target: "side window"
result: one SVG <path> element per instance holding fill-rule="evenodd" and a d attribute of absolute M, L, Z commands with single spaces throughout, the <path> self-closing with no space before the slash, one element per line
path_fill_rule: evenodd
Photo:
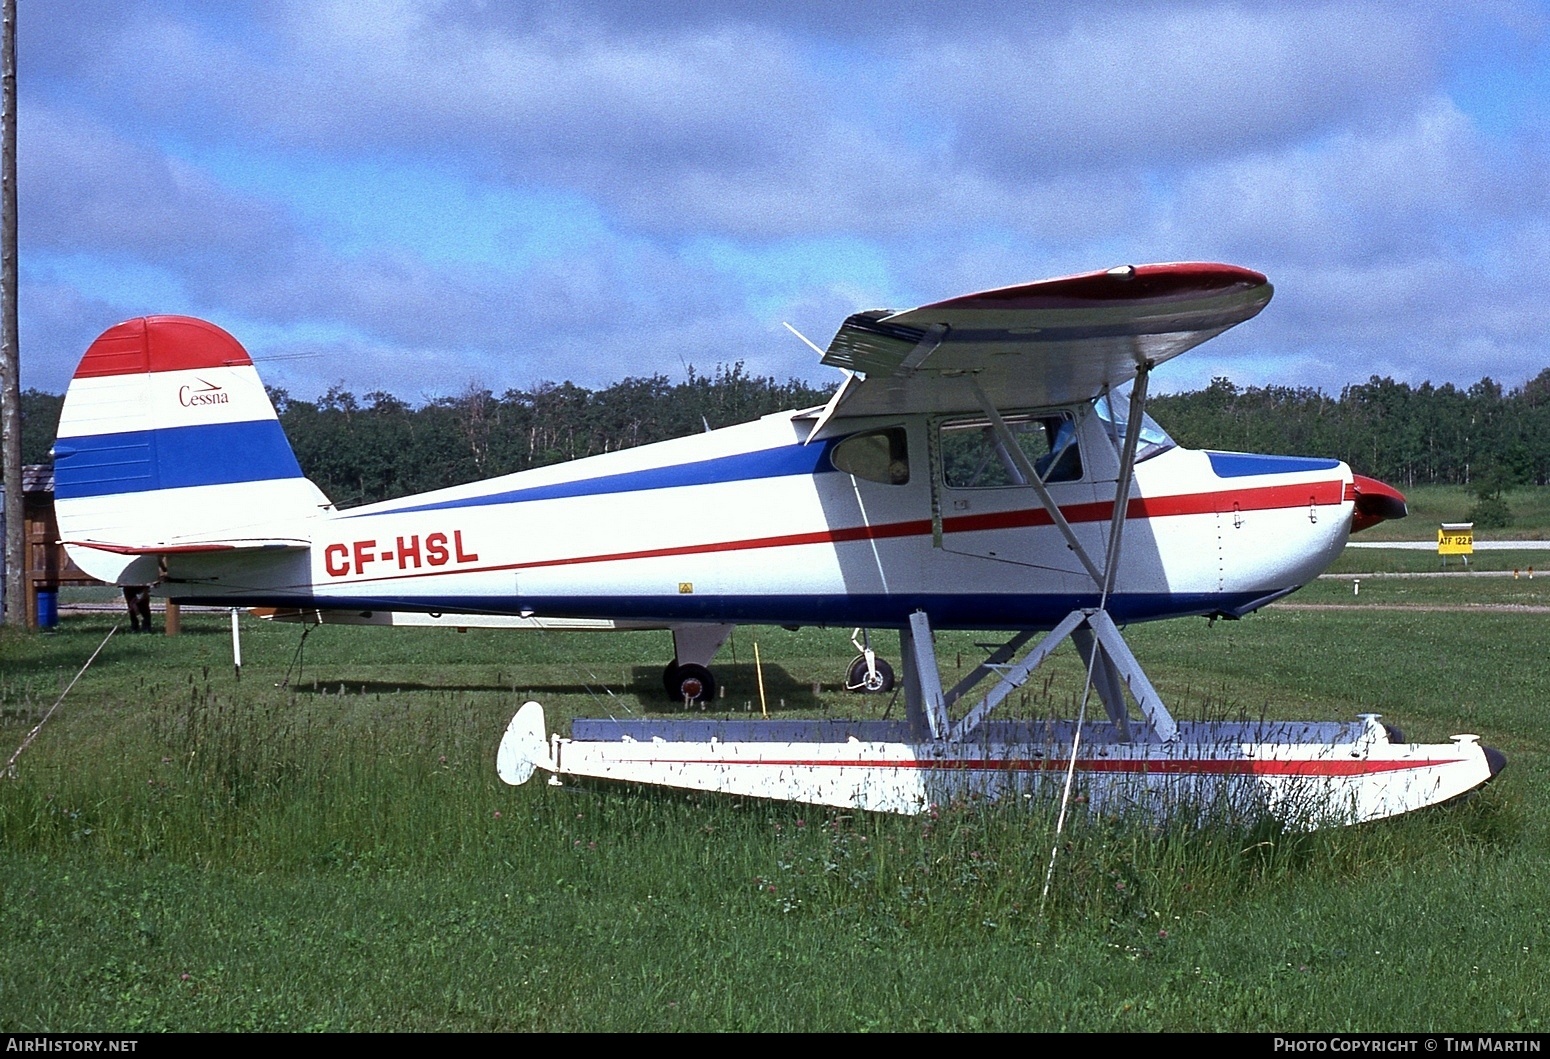
<path fill-rule="evenodd" d="M 1000 488 L 1027 484 L 1017 462 L 985 418 L 946 421 L 941 423 L 939 437 L 943 479 L 947 486 L 957 488 Z M 1073 421 L 1068 414 L 1038 415 L 1005 415 L 1004 421 L 1027 460 L 1045 483 L 1073 481 L 1082 478 L 1082 468 Z"/>
<path fill-rule="evenodd" d="M 909 466 L 905 430 L 900 426 L 851 436 L 837 443 L 830 453 L 830 461 L 836 469 L 863 479 L 884 484 L 901 485 L 909 482 Z"/>

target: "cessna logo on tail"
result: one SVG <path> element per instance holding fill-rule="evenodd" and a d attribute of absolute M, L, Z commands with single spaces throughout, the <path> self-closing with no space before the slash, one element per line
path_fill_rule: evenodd
<path fill-rule="evenodd" d="M 204 405 L 229 404 L 229 395 L 219 386 L 202 379 L 196 379 L 199 389 L 186 385 L 179 388 L 179 403 L 185 407 L 191 407 Z"/>

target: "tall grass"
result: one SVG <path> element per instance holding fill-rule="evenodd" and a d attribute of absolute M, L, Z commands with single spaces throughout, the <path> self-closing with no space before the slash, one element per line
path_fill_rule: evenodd
<path fill-rule="evenodd" d="M 1054 806 L 960 804 L 941 807 L 916 820 L 598 785 L 560 794 L 537 784 L 512 792 L 493 777 L 488 722 L 463 694 L 367 695 L 347 713 L 333 707 L 344 694 L 289 695 L 250 706 L 192 674 L 181 695 L 148 684 L 147 706 L 129 732 L 84 731 L 80 754 L 32 761 L 5 786 L 0 805 L 0 844 L 12 854 L 70 855 L 88 852 L 109 861 L 170 862 L 247 872 L 302 873 L 321 870 L 419 872 L 457 864 L 499 865 L 515 853 L 530 864 L 544 849 L 567 856 L 605 841 L 604 874 L 644 857 L 675 859 L 690 874 L 708 867 L 703 836 L 716 835 L 773 846 L 774 862 L 760 856 L 742 865 L 785 910 L 882 907 L 910 922 L 931 923 L 936 911 L 947 930 L 966 912 L 1013 921 L 1029 919 L 1028 882 L 1042 878 L 1053 837 Z M 1278 877 L 1290 853 L 1310 840 L 1277 832 L 1113 819 L 1084 823 L 1063 839 L 1067 859 L 1047 909 L 1052 918 L 1082 917 L 1148 901 L 1177 901 L 1196 884 L 1231 887 Z M 571 808 L 588 805 L 594 824 L 581 829 L 571 822 Z"/>
<path fill-rule="evenodd" d="M 0 1030 L 256 1029 L 1542 1029 L 1546 883 L 1537 654 L 1531 634 L 1505 635 L 1483 615 L 1466 629 L 1493 637 L 1499 654 L 1477 686 L 1455 667 L 1435 663 L 1407 677 L 1396 648 L 1413 632 L 1345 612 L 1331 617 L 1286 613 L 1219 627 L 1137 629 L 1138 650 L 1179 712 L 1278 711 L 1336 719 L 1372 703 L 1361 683 L 1385 657 L 1385 711 L 1423 728 L 1449 723 L 1460 699 L 1480 696 L 1479 728 L 1514 758 L 1505 779 L 1469 801 L 1377 825 L 1305 835 L 1258 827 L 1077 817 L 1061 837 L 1049 897 L 1040 896 L 1055 838 L 1048 806 L 961 804 L 911 819 L 604 785 L 507 789 L 494 778 L 493 750 L 508 717 L 530 692 L 545 700 L 557 728 L 574 712 L 653 710 L 659 640 L 357 629 L 320 633 L 300 686 L 280 687 L 297 630 L 246 625 L 248 669 L 235 681 L 221 622 L 193 617 L 180 639 L 135 638 L 97 663 L 0 791 Z M 0 735 L 17 742 L 104 630 L 75 618 L 58 636 L 1 638 Z M 849 656 L 843 635 L 757 631 L 790 709 L 881 715 L 888 703 L 810 691 Z M 1059 667 L 1023 706 L 1041 711 L 1071 692 Z M 943 657 L 973 663 L 973 637 L 944 638 Z M 1436 615 L 1416 627 L 1440 643 L 1460 633 Z"/>

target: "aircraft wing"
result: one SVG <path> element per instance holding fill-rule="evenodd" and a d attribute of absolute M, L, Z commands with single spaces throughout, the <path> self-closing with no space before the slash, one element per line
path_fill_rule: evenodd
<path fill-rule="evenodd" d="M 1029 407 L 1087 400 L 1131 380 L 1143 364 L 1157 365 L 1257 314 L 1271 300 L 1272 288 L 1262 273 L 1212 262 L 1132 266 L 975 293 L 903 311 L 874 310 L 849 316 L 830 344 L 821 362 L 865 376 L 848 381 L 825 411 L 824 419 L 913 412 L 948 413 L 980 409 L 970 377 L 997 407 Z"/>

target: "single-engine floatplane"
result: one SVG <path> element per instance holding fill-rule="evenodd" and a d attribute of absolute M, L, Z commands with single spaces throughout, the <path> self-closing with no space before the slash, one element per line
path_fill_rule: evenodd
<path fill-rule="evenodd" d="M 707 433 L 342 511 L 303 476 L 247 352 L 220 327 L 182 316 L 141 317 L 110 328 L 87 350 L 66 396 L 55 452 L 58 524 L 73 559 L 93 576 L 185 601 L 346 615 L 365 621 L 553 627 L 672 628 L 677 655 L 663 675 L 670 696 L 692 700 L 713 694 L 712 659 L 736 623 L 898 629 L 906 710 L 902 721 L 575 720 L 570 738 L 547 734 L 541 706 L 528 702 L 514 717 L 496 755 L 501 778 L 518 785 L 535 771 L 905 813 L 967 797 L 1003 798 L 1074 780 L 1096 809 L 1167 813 L 1183 806 L 1276 816 L 1300 828 L 1372 820 L 1440 802 L 1481 786 L 1505 761 L 1468 734 L 1441 745 L 1406 744 L 1372 714 L 1350 723 L 1179 721 L 1170 714 L 1120 633 L 1127 624 L 1183 616 L 1241 617 L 1307 584 L 1339 555 L 1351 532 L 1406 513 L 1402 495 L 1336 460 L 1184 450 L 1144 413 L 1151 372 L 1161 363 L 1259 313 L 1273 293 L 1263 274 L 1229 265 L 1185 263 L 1125 267 L 971 294 L 904 311 L 861 311 L 845 321 L 821 358 L 847 375 L 829 403 Z M 1036 722 L 996 719 L 995 710 L 1069 637 L 1107 716 Z M 940 629 L 1004 630 L 1009 636 L 966 680 L 944 689 L 932 636 Z M 892 680 L 867 645 L 851 683 Z"/>

